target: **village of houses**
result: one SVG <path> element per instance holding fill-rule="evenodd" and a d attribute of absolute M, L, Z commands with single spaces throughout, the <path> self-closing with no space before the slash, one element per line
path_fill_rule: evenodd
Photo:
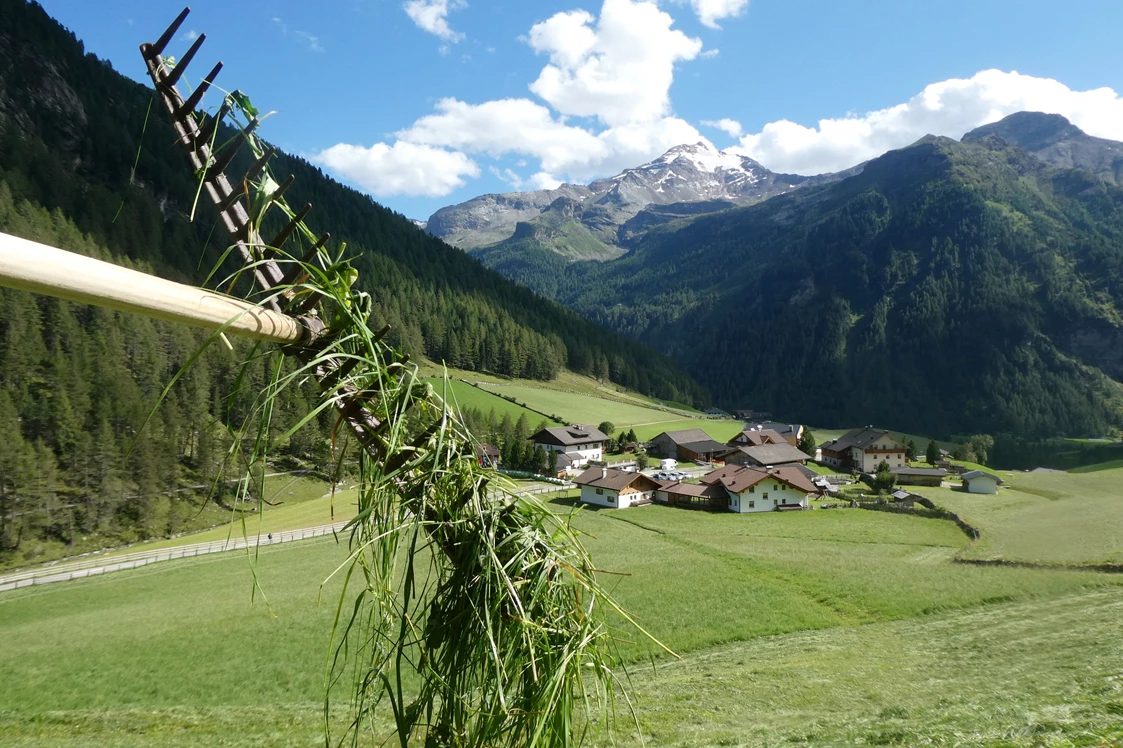
<path fill-rule="evenodd" d="M 839 484 L 852 482 L 849 476 L 873 476 L 884 463 L 895 478 L 896 491 L 887 498 L 909 507 L 916 497 L 907 490 L 908 486 L 952 486 L 971 493 L 995 494 L 1002 481 L 998 476 L 979 470 L 964 472 L 947 460 L 946 452 L 934 467 L 914 467 L 910 463 L 908 446 L 885 431 L 869 427 L 853 429 L 835 440 L 822 443 L 812 456 L 798 449 L 805 428 L 800 425 L 745 421 L 742 431 L 726 443 L 716 441 L 700 428 L 663 432 L 646 444 L 646 453 L 656 466 L 642 471 L 633 466 L 609 466 L 604 460 L 610 437 L 592 425 L 576 425 L 542 429 L 529 438 L 533 443 L 557 454 L 558 477 L 564 476 L 580 487 L 580 502 L 600 507 L 622 509 L 655 502 L 671 506 L 743 513 L 809 510 L 827 496 L 837 495 Z M 811 461 L 839 472 L 823 475 L 807 466 Z M 679 466 L 690 466 L 691 477 L 679 470 Z"/>

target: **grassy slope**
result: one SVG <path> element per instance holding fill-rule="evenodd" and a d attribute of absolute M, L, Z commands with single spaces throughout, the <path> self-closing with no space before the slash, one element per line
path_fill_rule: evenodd
<path fill-rule="evenodd" d="M 847 694 L 861 674 L 844 668 L 865 660 L 838 647 L 856 647 L 867 653 L 871 673 L 923 666 L 928 649 L 944 644 L 915 642 L 911 649 L 888 645 L 924 630 L 916 615 L 1003 601 L 1026 602 L 1020 624 L 1033 637 L 1032 611 L 1098 587 L 1118 601 L 1120 578 L 1111 575 L 957 566 L 947 561 L 966 541 L 950 523 L 873 512 L 833 511 L 751 516 L 712 515 L 652 506 L 620 512 L 584 512 L 579 518 L 600 568 L 631 574 L 612 578 L 621 601 L 670 646 L 687 655 L 686 665 L 637 669 L 645 725 L 657 744 L 714 744 L 694 733 L 713 723 L 749 737 L 766 711 L 769 731 L 798 736 L 809 730 L 805 713 L 767 709 L 782 694 L 800 691 L 804 667 L 813 693 L 833 691 L 831 719 L 822 725 L 825 737 L 866 724 L 868 705 L 878 701 L 864 692 Z M 335 589 L 317 606 L 318 586 L 345 553 L 329 539 L 263 549 L 258 569 L 275 617 L 259 602 L 250 606 L 250 576 L 245 554 L 235 553 L 172 562 L 86 581 L 0 594 L 0 673 L 0 736 L 3 745 L 204 745 L 221 737 L 233 745 L 305 745 L 315 740 L 325 641 Z M 948 664 L 952 684 L 940 690 L 956 708 L 984 710 L 995 692 L 971 687 L 965 673 Z M 943 709 L 932 695 L 916 713 L 918 729 L 942 725 Z M 739 652 L 720 679 L 709 681 L 716 644 Z M 1048 617 L 1047 624 L 1080 645 L 1095 640 L 1088 627 L 1063 627 Z M 754 637 L 798 632 L 789 652 L 800 656 L 785 664 L 774 640 Z M 1027 705 L 1042 698 L 1032 680 L 1023 678 L 1008 684 Z M 1028 649 L 997 645 L 992 653 L 1029 666 Z M 1108 696 L 1081 695 L 1084 712 L 1094 713 Z M 709 705 L 693 719 L 680 720 L 691 699 Z M 987 718 L 1005 725 L 1025 724 L 1020 712 Z M 735 676 L 746 696 L 731 702 L 727 685 Z M 748 678 L 759 679 L 762 699 L 748 698 Z M 680 691 L 664 678 L 687 678 L 692 690 Z M 1100 638 L 1088 657 L 1118 645 Z M 628 659 L 642 658 L 647 647 L 626 646 Z M 867 689 L 890 698 L 890 686 L 866 685 Z M 903 629 L 884 628 L 892 620 L 904 620 Z M 845 703 L 855 697 L 860 704 L 847 713 Z"/>
<path fill-rule="evenodd" d="M 917 745 L 979 746 L 1120 745 L 1123 741 L 1123 691 L 1118 682 L 1118 663 L 1123 660 L 1123 643 L 1115 629 L 1123 613 L 1123 590 L 1117 588 L 1044 600 L 992 606 L 865 627 L 806 632 L 716 648 L 678 662 L 661 665 L 656 673 L 641 669 L 635 678 L 641 703 L 658 703 L 658 708 L 641 712 L 641 720 L 648 745 L 710 746 Z"/>
<path fill-rule="evenodd" d="M 678 413 L 590 394 L 569 391 L 548 389 L 522 384 L 504 384 L 484 384 L 488 390 L 509 395 L 535 409 L 550 414 L 557 414 L 568 422 L 597 424 L 606 420 L 612 422 L 618 429 L 635 428 L 638 437 L 642 440 L 649 439 L 666 430 L 701 428 L 715 438 L 724 442 L 740 431 L 741 422 L 728 420 L 720 421 L 690 418 Z"/>
<path fill-rule="evenodd" d="M 509 416 L 513 422 L 517 422 L 519 418 L 525 416 L 531 428 L 546 419 L 551 427 L 560 423 L 545 418 L 540 414 L 511 402 L 466 382 L 453 379 L 448 382 L 450 397 L 461 409 L 475 408 L 486 414 L 493 410 L 500 419 L 503 415 Z M 444 393 L 445 382 L 441 379 L 429 379 L 438 393 Z"/>
<path fill-rule="evenodd" d="M 176 537 L 143 541 L 113 549 L 104 550 L 94 547 L 70 547 L 60 542 L 39 540 L 24 543 L 21 555 L 13 559 L 2 569 L 29 566 L 81 554 L 100 552 L 109 555 L 222 539 L 233 533 L 238 537 L 242 536 L 241 512 L 231 512 L 213 503 L 209 503 L 201 509 L 192 508 L 191 513 L 181 524 L 188 528 L 207 528 Z M 246 514 L 247 527 L 255 534 L 260 520 L 263 533 L 301 528 L 331 522 L 328 507 L 330 502 L 320 500 L 330 489 L 330 483 L 314 478 L 288 475 L 266 478 L 267 499 L 273 506 L 267 506 L 264 514 Z"/>
<path fill-rule="evenodd" d="M 1123 562 L 1123 496 L 1119 488 L 1123 479 L 1123 467 L 1077 473 L 1012 473 L 995 471 L 1008 483 L 1010 489 L 1001 489 L 997 495 L 975 495 L 949 489 L 918 489 L 939 504 L 960 514 L 967 521 L 983 530 L 983 541 L 964 552 L 967 557 L 1075 563 Z"/>

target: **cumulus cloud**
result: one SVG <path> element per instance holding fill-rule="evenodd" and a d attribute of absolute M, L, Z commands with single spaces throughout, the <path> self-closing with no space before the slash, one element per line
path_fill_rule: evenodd
<path fill-rule="evenodd" d="M 859 116 L 820 120 L 815 128 L 784 120 L 769 123 L 759 132 L 745 135 L 736 149 L 774 170 L 810 174 L 838 171 L 882 154 L 889 150 L 906 146 L 928 133 L 958 138 L 971 129 L 993 122 L 1018 111 L 1038 111 L 1061 114 L 1089 134 L 1123 141 L 1123 99 L 1109 87 L 1077 92 L 1056 80 L 987 69 L 967 79 L 951 79 L 931 84 L 907 102 Z"/>
<path fill-rule="evenodd" d="M 722 19 L 739 16 L 748 6 L 750 0 L 691 0 L 691 5 L 702 24 L 710 28 L 719 29 L 718 21 Z"/>
<path fill-rule="evenodd" d="M 417 195 L 440 197 L 465 184 L 465 177 L 479 177 L 479 167 L 465 153 L 400 141 L 392 145 L 378 143 L 368 148 L 346 144 L 338 144 L 319 153 L 313 160 L 376 195 Z"/>
<path fill-rule="evenodd" d="M 625 124 L 598 133 L 560 121 L 544 106 L 528 99 L 504 99 L 475 105 L 451 98 L 437 102 L 437 113 L 420 118 L 411 127 L 396 133 L 399 140 L 497 157 L 515 153 L 529 155 L 539 161 L 543 171 L 550 175 L 565 174 L 575 178 L 586 178 L 615 172 L 649 159 L 678 144 L 698 141 L 701 137 L 695 128 L 681 119 L 671 117 Z"/>
<path fill-rule="evenodd" d="M 489 167 L 488 172 L 518 189 L 556 188 L 563 180 L 585 180 L 615 173 L 656 157 L 673 146 L 705 140 L 692 125 L 671 114 L 669 96 L 676 63 L 698 57 L 702 43 L 673 28 L 672 17 L 647 0 L 604 0 L 599 17 L 582 10 L 561 12 L 532 27 L 524 41 L 549 59 L 531 87 L 550 107 L 529 98 L 508 98 L 475 104 L 448 97 L 436 103 L 435 111 L 396 133 L 395 144 L 379 143 L 369 148 L 340 144 L 314 157 L 316 161 L 378 195 L 399 194 L 445 195 L 479 172 L 470 155 L 522 157 L 519 169 L 526 168 L 526 159 L 537 162 L 537 173 L 525 179 L 509 168 Z M 435 6 L 438 11 L 424 17 L 438 36 L 448 9 L 462 6 L 452 1 L 412 0 L 418 12 Z M 593 121 L 574 125 L 566 116 L 590 117 Z M 421 176 L 431 172 L 436 182 L 428 185 Z"/>
<path fill-rule="evenodd" d="M 700 123 L 704 126 L 721 130 L 733 137 L 740 137 L 743 133 L 743 127 L 740 122 L 727 118 L 723 118 L 718 120 L 704 120 Z"/>
<path fill-rule="evenodd" d="M 410 0 L 404 4 L 403 8 L 412 21 L 420 28 L 441 38 L 448 42 L 455 43 L 460 41 L 464 38 L 463 34 L 455 31 L 449 26 L 447 18 L 450 11 L 457 10 L 467 7 L 467 3 L 462 0 Z"/>
<path fill-rule="evenodd" d="M 701 51 L 703 42 L 672 28 L 673 18 L 653 3 L 628 0 L 604 0 L 599 19 L 582 10 L 558 13 L 531 28 L 527 41 L 536 52 L 548 54 L 550 61 L 529 88 L 561 114 L 594 117 L 609 126 L 659 119 L 670 111 L 669 90 L 673 79 L 675 62 L 693 60 Z"/>

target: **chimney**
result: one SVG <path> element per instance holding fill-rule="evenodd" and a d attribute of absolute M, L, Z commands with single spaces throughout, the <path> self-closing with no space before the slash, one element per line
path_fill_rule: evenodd
<path fill-rule="evenodd" d="M 606 467 L 602 467 L 602 479 L 606 478 L 607 476 L 607 469 Z"/>

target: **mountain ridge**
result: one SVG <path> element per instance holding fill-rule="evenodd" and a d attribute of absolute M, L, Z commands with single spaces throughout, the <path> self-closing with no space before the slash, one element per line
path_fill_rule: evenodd
<path fill-rule="evenodd" d="M 991 130 L 961 140 L 931 136 L 867 162 L 861 172 L 837 182 L 798 189 L 749 206 L 675 218 L 646 231 L 622 257 L 605 262 L 549 264 L 546 249 L 523 247 L 499 259 L 519 272 L 510 274 L 591 318 L 652 345 L 683 363 L 727 407 L 753 407 L 809 422 L 892 422 L 922 433 L 1004 432 L 1022 436 L 1099 435 L 1123 422 L 1123 190 L 1104 172 L 1064 167 L 1069 151 L 1053 147 L 1088 137 L 1054 122 L 1041 155 L 1019 148 Z M 1016 118 L 1006 137 L 1040 130 L 1041 122 Z M 1110 153 L 1118 144 L 1094 144 Z"/>
<path fill-rule="evenodd" d="M 718 150 L 706 141 L 673 147 L 654 160 L 584 185 L 564 184 L 552 190 L 481 195 L 466 202 L 438 209 L 425 224 L 428 232 L 468 251 L 492 247 L 506 240 L 526 239 L 533 234 L 542 245 L 570 259 L 608 259 L 620 255 L 635 237 L 635 231 L 620 233 L 623 226 L 643 211 L 655 206 L 720 201 L 735 205 L 750 204 L 805 186 L 840 180 L 847 172 L 810 177 L 772 172 L 749 157 L 727 150 Z M 563 220 L 549 214 L 560 205 L 569 211 L 567 218 L 586 229 L 571 228 L 567 235 L 580 234 L 583 242 L 598 244 L 596 251 L 576 252 L 550 235 Z M 578 211 L 570 203 L 557 203 L 563 199 L 582 206 Z"/>

